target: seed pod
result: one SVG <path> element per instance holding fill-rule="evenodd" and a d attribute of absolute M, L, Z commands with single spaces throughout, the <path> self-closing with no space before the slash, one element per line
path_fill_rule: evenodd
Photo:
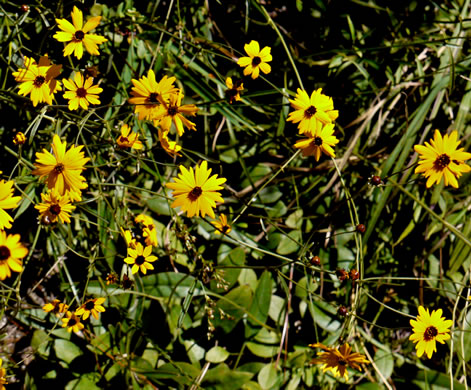
<path fill-rule="evenodd" d="M 342 269 L 338 268 L 336 271 L 336 274 L 339 280 L 342 281 L 343 281 L 349 278 L 349 274 L 348 273 L 345 269 L 341 268 Z"/>
<path fill-rule="evenodd" d="M 356 227 L 356 232 L 363 234 L 366 230 L 366 226 L 363 224 L 358 224 Z"/>
<path fill-rule="evenodd" d="M 382 180 L 380 176 L 375 175 L 370 178 L 370 182 L 372 185 L 379 186 L 381 183 L 382 185 Z"/>
<path fill-rule="evenodd" d="M 313 256 L 310 261 L 312 265 L 316 266 L 320 266 L 321 262 L 319 256 Z"/>
<path fill-rule="evenodd" d="M 28 12 L 30 8 L 28 5 L 24 4 L 22 5 L 21 6 L 21 10 L 24 12 Z"/>
<path fill-rule="evenodd" d="M 341 316 L 347 316 L 348 312 L 348 309 L 344 306 L 340 306 L 338 310 L 338 314 Z"/>
<path fill-rule="evenodd" d="M 349 275 L 351 280 L 358 280 L 360 276 L 359 271 L 355 269 L 351 269 Z"/>

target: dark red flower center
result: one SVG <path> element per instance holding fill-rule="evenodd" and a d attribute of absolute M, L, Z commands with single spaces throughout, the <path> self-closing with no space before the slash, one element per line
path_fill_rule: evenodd
<path fill-rule="evenodd" d="M 57 164 L 54 168 L 55 172 L 58 174 L 62 173 L 65 169 L 65 166 L 61 163 Z"/>
<path fill-rule="evenodd" d="M 324 143 L 323 142 L 322 138 L 317 136 L 317 137 L 314 138 L 314 142 L 313 140 L 314 145 L 319 146 L 320 146 Z"/>
<path fill-rule="evenodd" d="M 433 340 L 438 334 L 438 332 L 437 328 L 433 326 L 429 326 L 425 331 L 424 334 L 424 340 L 427 341 Z"/>
<path fill-rule="evenodd" d="M 449 156 L 445 154 L 441 154 L 443 155 L 438 156 L 434 163 L 434 167 L 435 169 L 440 171 L 445 169 L 450 163 L 451 161 Z"/>
<path fill-rule="evenodd" d="M 177 115 L 179 111 L 178 112 L 178 107 L 176 106 L 169 106 L 168 111 L 168 115 L 173 117 L 173 116 Z"/>
<path fill-rule="evenodd" d="M 79 41 L 83 40 L 84 36 L 85 38 L 85 33 L 83 31 L 79 30 L 75 32 L 74 37 L 75 39 Z"/>
<path fill-rule="evenodd" d="M 77 320 L 74 318 L 70 318 L 68 322 L 68 327 L 72 327 L 77 324 Z"/>
<path fill-rule="evenodd" d="M 197 200 L 201 195 L 203 191 L 202 191 L 201 187 L 197 186 L 198 187 L 193 188 L 189 194 L 188 193 L 188 198 L 193 202 Z"/>
<path fill-rule="evenodd" d="M 155 93 L 151 93 L 147 99 L 148 102 L 154 104 L 155 104 L 159 103 L 158 98 L 159 94 Z"/>
<path fill-rule="evenodd" d="M 226 233 L 228 231 L 229 227 L 230 226 L 224 225 L 221 229 L 223 233 Z"/>
<path fill-rule="evenodd" d="M 255 67 L 259 65 L 262 61 L 260 57 L 256 56 L 254 58 L 253 56 L 252 62 L 252 66 Z"/>
<path fill-rule="evenodd" d="M 87 93 L 86 89 L 85 89 L 81 87 L 76 90 L 76 93 L 77 97 L 82 98 L 86 97 Z"/>
<path fill-rule="evenodd" d="M 309 106 L 304 112 L 304 114 L 305 118 L 309 119 L 316 114 L 317 110 L 314 106 Z"/>
<path fill-rule="evenodd" d="M 2 261 L 7 260 L 10 256 L 11 253 L 8 247 L 4 246 L 0 246 L 0 261 Z"/>
<path fill-rule="evenodd" d="M 119 138 L 119 142 L 123 144 L 127 144 L 129 143 L 129 139 L 127 137 L 121 136 Z"/>
<path fill-rule="evenodd" d="M 135 260 L 135 264 L 139 266 L 143 264 L 144 264 L 145 260 L 145 257 L 141 255 L 137 256 Z"/>
<path fill-rule="evenodd" d="M 33 84 L 35 87 L 39 88 L 46 80 L 44 76 L 37 76 L 34 81 Z"/>
<path fill-rule="evenodd" d="M 95 305 L 94 301 L 89 301 L 87 302 L 86 302 L 84 306 L 85 310 L 90 311 L 93 309 L 94 309 Z"/>
<path fill-rule="evenodd" d="M 61 213 L 61 209 L 60 205 L 56 204 L 53 205 L 49 207 L 49 212 L 52 214 L 57 216 L 58 215 Z"/>
<path fill-rule="evenodd" d="M 348 363 L 344 360 L 339 358 L 338 360 L 338 364 L 342 366 L 346 366 L 347 364 Z"/>

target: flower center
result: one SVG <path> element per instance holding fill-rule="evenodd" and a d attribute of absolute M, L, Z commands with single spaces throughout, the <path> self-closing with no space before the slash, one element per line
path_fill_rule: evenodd
<path fill-rule="evenodd" d="M 201 187 L 197 186 L 198 187 L 193 188 L 189 194 L 188 193 L 188 198 L 193 202 L 197 200 L 201 195 L 203 191 L 202 191 Z"/>
<path fill-rule="evenodd" d="M 437 328 L 433 326 L 430 326 L 425 330 L 424 335 L 424 340 L 427 341 L 433 340 L 436 336 L 437 336 L 438 332 Z"/>
<path fill-rule="evenodd" d="M 450 163 L 451 161 L 449 156 L 445 154 L 441 154 L 443 155 L 438 156 L 434 163 L 434 168 L 437 170 L 441 171 L 445 169 Z"/>
<path fill-rule="evenodd" d="M 33 84 L 35 87 L 39 88 L 46 80 L 44 76 L 37 76 L 34 81 Z"/>
<path fill-rule="evenodd" d="M 90 302 L 86 302 L 84 306 L 85 310 L 90 311 L 93 309 L 94 309 L 95 305 L 93 301 L 88 301 Z"/>
<path fill-rule="evenodd" d="M 259 65 L 262 61 L 260 57 L 256 56 L 254 58 L 253 56 L 252 62 L 252 66 L 255 67 Z"/>
<path fill-rule="evenodd" d="M 54 167 L 55 172 L 58 174 L 62 173 L 65 169 L 64 164 L 60 163 L 58 164 Z"/>
<path fill-rule="evenodd" d="M 173 117 L 174 116 L 179 113 L 177 106 L 169 106 L 168 110 L 166 111 L 168 111 L 168 115 Z"/>
<path fill-rule="evenodd" d="M 317 136 L 317 137 L 314 138 L 314 142 L 313 140 L 314 145 L 319 146 L 320 146 L 324 143 L 323 142 L 322 138 Z"/>
<path fill-rule="evenodd" d="M 85 35 L 85 33 L 83 31 L 79 30 L 75 32 L 74 37 L 75 39 L 79 41 L 83 40 L 83 39 Z"/>
<path fill-rule="evenodd" d="M 60 205 L 56 204 L 53 205 L 49 207 L 49 212 L 54 215 L 57 216 L 61 213 L 61 209 Z"/>
<path fill-rule="evenodd" d="M 135 264 L 140 266 L 140 265 L 144 264 L 145 260 L 145 257 L 141 255 L 137 256 L 135 260 Z"/>
<path fill-rule="evenodd" d="M 346 366 L 347 364 L 348 363 L 344 360 L 339 358 L 338 360 L 338 364 L 342 366 Z"/>
<path fill-rule="evenodd" d="M 159 94 L 155 93 L 151 93 L 147 99 L 147 101 L 153 104 L 155 104 L 159 103 L 158 98 Z"/>
<path fill-rule="evenodd" d="M 305 118 L 309 119 L 316 114 L 317 110 L 314 106 L 309 106 L 304 112 L 304 114 Z"/>
<path fill-rule="evenodd" d="M 4 261 L 8 259 L 9 258 L 11 253 L 8 247 L 4 246 L 0 246 L 0 261 Z"/>
<path fill-rule="evenodd" d="M 120 143 L 124 144 L 128 144 L 129 142 L 128 138 L 123 136 L 120 136 L 119 141 Z"/>
<path fill-rule="evenodd" d="M 74 318 L 70 318 L 68 322 L 68 326 L 71 327 L 77 324 L 77 320 Z"/>
<path fill-rule="evenodd" d="M 79 98 L 83 98 L 86 97 L 87 93 L 86 89 L 85 89 L 81 87 L 76 90 L 76 94 Z"/>
<path fill-rule="evenodd" d="M 226 233 L 229 228 L 229 226 L 225 225 L 221 227 L 221 229 L 223 233 Z"/>

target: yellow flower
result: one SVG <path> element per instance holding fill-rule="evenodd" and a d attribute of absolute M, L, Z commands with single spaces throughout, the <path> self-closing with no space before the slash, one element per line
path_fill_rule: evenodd
<path fill-rule="evenodd" d="M 313 134 L 309 136 L 309 138 L 298 141 L 294 146 L 295 148 L 302 149 L 302 155 L 307 156 L 313 155 L 318 162 L 322 153 L 335 158 L 335 153 L 332 147 L 340 141 L 333 135 L 334 131 L 334 124 L 332 123 L 324 126 L 319 122 L 316 126 L 316 128 Z"/>
<path fill-rule="evenodd" d="M 308 346 L 315 348 L 320 348 L 324 350 L 324 352 L 319 352 L 318 357 L 312 360 L 311 363 L 318 364 L 323 364 L 322 368 L 323 372 L 330 370 L 334 375 L 335 377 L 340 376 L 348 380 L 348 375 L 347 366 L 357 370 L 361 370 L 360 364 L 365 363 L 370 363 L 365 357 L 365 356 L 359 353 L 352 353 L 352 349 L 347 342 L 338 349 L 327 347 L 320 343 L 315 343 Z"/>
<path fill-rule="evenodd" d="M 416 320 L 410 320 L 410 323 L 413 328 L 413 333 L 408 339 L 416 343 L 417 355 L 419 358 L 423 355 L 424 351 L 429 359 L 434 352 L 436 352 L 436 341 L 444 345 L 446 339 L 450 339 L 449 330 L 453 323 L 453 320 L 446 320 L 442 315 L 442 309 L 434 310 L 430 314 L 429 310 L 424 308 L 423 306 L 419 306 L 418 311 L 419 313 Z"/>
<path fill-rule="evenodd" d="M 130 230 L 124 230 L 121 226 L 121 231 L 126 242 L 128 249 L 131 248 L 135 249 L 137 244 L 137 241 L 133 234 Z"/>
<path fill-rule="evenodd" d="M 84 157 L 84 153 L 81 151 L 84 146 L 72 146 L 66 152 L 66 140 L 62 143 L 58 135 L 54 135 L 52 144 L 53 154 L 44 149 L 43 152 L 37 152 L 35 165 L 36 169 L 32 171 L 32 174 L 41 176 L 40 178 L 47 176 L 47 184 L 49 189 L 55 188 L 60 195 L 64 195 L 68 190 L 70 200 L 81 200 L 80 194 L 82 189 L 87 188 L 87 183 L 81 173 L 84 169 L 84 165 L 91 159 Z"/>
<path fill-rule="evenodd" d="M 147 246 L 144 248 L 142 244 L 138 242 L 135 248 L 128 247 L 128 256 L 123 260 L 128 264 L 133 264 L 131 271 L 133 275 L 140 270 L 143 274 L 147 274 L 147 270 L 152 270 L 155 268 L 149 263 L 156 261 L 157 257 L 151 255 L 152 251 L 152 246 Z"/>
<path fill-rule="evenodd" d="M 65 318 L 61 319 L 62 323 L 62 327 L 67 327 L 67 331 L 69 332 L 73 331 L 77 333 L 78 332 L 82 329 L 84 328 L 84 326 L 81 322 L 80 318 L 73 313 L 67 310 Z"/>
<path fill-rule="evenodd" d="M 22 145 L 26 142 L 26 138 L 25 134 L 21 132 L 17 132 L 13 138 L 13 143 L 16 145 Z"/>
<path fill-rule="evenodd" d="M 76 110 L 79 106 L 86 110 L 88 109 L 89 104 L 100 104 L 100 100 L 98 98 L 98 94 L 104 90 L 93 83 L 93 78 L 89 77 L 84 82 L 84 78 L 81 73 L 77 72 L 74 77 L 74 80 L 68 79 L 64 79 L 63 81 L 65 88 L 69 90 L 64 93 L 63 97 L 69 100 L 68 106 L 69 110 Z"/>
<path fill-rule="evenodd" d="M 73 53 L 79 59 L 81 59 L 83 52 L 83 46 L 92 55 L 99 55 L 98 45 L 108 41 L 105 37 L 93 34 L 89 34 L 89 32 L 97 27 L 101 20 L 101 16 L 97 16 L 90 18 L 83 26 L 83 14 L 75 5 L 71 14 L 73 25 L 65 19 L 56 19 L 58 26 L 61 31 L 57 32 L 53 37 L 60 42 L 69 42 L 63 50 L 63 55 L 68 56 Z"/>
<path fill-rule="evenodd" d="M 131 148 L 136 149 L 138 150 L 143 148 L 143 144 L 142 143 L 139 139 L 139 134 L 135 132 L 132 132 L 128 125 L 124 123 L 121 127 L 121 134 L 116 141 L 119 147 L 123 149 L 126 148 Z"/>
<path fill-rule="evenodd" d="M 211 225 L 212 223 L 216 228 L 217 229 L 213 232 L 217 235 L 221 234 L 227 234 L 231 231 L 231 227 L 228 223 L 225 214 L 220 214 L 219 218 L 219 222 L 218 220 L 214 221 L 211 221 Z"/>
<path fill-rule="evenodd" d="M 105 302 L 106 298 L 102 297 L 99 298 L 91 299 L 82 305 L 75 311 L 75 315 L 80 316 L 82 316 L 82 320 L 86 320 L 90 315 L 91 314 L 96 319 L 100 318 L 99 317 L 99 313 L 105 311 L 105 308 L 101 305 Z"/>
<path fill-rule="evenodd" d="M 168 132 L 163 131 L 160 129 L 158 129 L 158 135 L 160 143 L 163 149 L 172 157 L 177 156 L 181 156 L 180 152 L 182 148 L 180 145 L 179 145 L 174 141 L 170 141 L 168 138 Z"/>
<path fill-rule="evenodd" d="M 28 254 L 28 250 L 20 241 L 20 234 L 11 235 L 7 235 L 5 231 L 1 230 L 0 233 L 0 279 L 2 281 L 11 276 L 11 271 L 17 272 L 21 272 L 23 270 L 22 263 L 22 259 Z"/>
<path fill-rule="evenodd" d="M 51 302 L 49 302 L 42 307 L 42 309 L 46 312 L 51 312 L 58 316 L 62 313 L 65 313 L 68 309 L 69 306 L 66 304 L 57 299 L 55 299 Z"/>
<path fill-rule="evenodd" d="M 289 100 L 295 111 L 290 113 L 287 120 L 294 123 L 298 123 L 299 133 L 313 133 L 319 124 L 325 125 L 332 122 L 338 118 L 339 112 L 333 109 L 333 102 L 332 98 L 322 94 L 322 87 L 313 92 L 310 98 L 305 91 L 298 88 L 296 96 L 294 100 Z"/>
<path fill-rule="evenodd" d="M 24 56 L 24 67 L 15 72 L 12 73 L 16 81 L 21 83 L 18 94 L 22 96 L 27 96 L 29 93 L 34 107 L 39 103 L 46 103 L 51 105 L 54 93 L 61 90 L 60 82 L 56 81 L 55 78 L 59 75 L 62 65 L 52 65 L 47 56 L 41 57 L 38 65 L 34 59 Z"/>
<path fill-rule="evenodd" d="M 227 180 L 224 178 L 218 178 L 216 173 L 210 177 L 211 169 L 207 169 L 207 162 L 203 161 L 200 165 L 194 168 L 187 169 L 182 165 L 178 166 L 181 172 L 177 178 L 173 178 L 175 182 L 167 183 L 165 186 L 174 190 L 172 195 L 176 198 L 170 207 L 176 208 L 180 206 L 182 210 L 187 212 L 187 217 L 199 216 L 199 213 L 203 217 L 207 214 L 214 219 L 215 218 L 213 208 L 216 207 L 216 202 L 225 202 L 218 191 L 224 187 L 220 186 Z"/>
<path fill-rule="evenodd" d="M 465 160 L 471 159 L 471 153 L 463 152 L 464 148 L 456 149 L 461 141 L 457 141 L 458 135 L 457 131 L 453 131 L 450 135 L 446 134 L 442 137 L 439 131 L 435 130 L 434 138 L 429 143 L 425 141 L 425 146 L 421 145 L 415 145 L 414 149 L 419 155 L 419 166 L 415 169 L 415 173 L 422 173 L 427 178 L 426 187 L 429 188 L 435 183 L 439 184 L 444 177 L 445 186 L 450 185 L 455 188 L 459 187 L 457 179 L 463 174 L 470 171 L 471 167 L 465 164 Z"/>
<path fill-rule="evenodd" d="M 4 210 L 9 209 L 13 209 L 17 207 L 19 202 L 22 198 L 19 196 L 13 196 L 13 181 L 6 181 L 2 179 L 0 182 L 0 230 L 6 229 L 10 229 L 12 226 L 11 222 L 13 221 L 13 218 Z"/>
<path fill-rule="evenodd" d="M 152 218 L 143 214 L 139 214 L 135 219 L 135 223 L 139 224 L 142 230 L 142 234 L 145 240 L 145 245 L 158 246 L 157 233 L 154 222 Z"/>
<path fill-rule="evenodd" d="M 138 80 L 132 79 L 131 81 L 134 86 L 131 92 L 132 98 L 128 99 L 128 102 L 135 105 L 135 112 L 140 120 L 145 119 L 152 120 L 160 106 L 161 101 L 169 94 L 175 93 L 177 90 L 173 84 L 177 78 L 164 76 L 157 84 L 154 72 L 150 70 L 147 77 L 143 76 Z"/>
<path fill-rule="evenodd" d="M 0 390 L 5 390 L 5 388 L 3 385 L 8 383 L 5 377 L 6 376 L 6 372 L 5 368 L 2 367 L 3 362 L 1 358 L 0 359 Z"/>
<path fill-rule="evenodd" d="M 244 49 L 248 55 L 248 57 L 242 57 L 238 60 L 237 64 L 242 67 L 245 67 L 243 74 L 246 76 L 251 75 L 252 79 L 256 79 L 259 75 L 260 69 L 263 73 L 267 74 L 271 72 L 271 67 L 268 62 L 272 61 L 271 48 L 267 46 L 261 50 L 258 42 L 253 40 L 248 44 L 244 44 Z"/>
<path fill-rule="evenodd" d="M 70 204 L 69 194 L 60 195 L 56 189 L 52 188 L 54 189 L 49 190 L 47 194 L 41 193 L 42 202 L 35 206 L 34 206 L 40 213 L 41 218 L 46 218 L 51 223 L 55 223 L 59 219 L 61 223 L 70 223 L 70 213 L 77 207 Z"/>
<path fill-rule="evenodd" d="M 189 129 L 196 131 L 195 123 L 192 122 L 185 118 L 182 114 L 193 116 L 195 116 L 198 109 L 194 104 L 185 105 L 181 106 L 181 101 L 183 97 L 182 91 L 178 90 L 178 92 L 170 94 L 168 101 L 162 99 L 162 104 L 153 119 L 155 124 L 159 124 L 162 131 L 168 133 L 173 122 L 177 130 L 179 136 L 183 135 L 184 131 L 183 125 Z"/>
<path fill-rule="evenodd" d="M 241 101 L 240 92 L 244 89 L 243 86 L 242 80 L 237 80 L 234 84 L 231 77 L 227 77 L 226 80 L 226 85 L 228 89 L 225 92 L 226 97 L 229 101 L 230 105 L 231 104 L 235 101 Z"/>

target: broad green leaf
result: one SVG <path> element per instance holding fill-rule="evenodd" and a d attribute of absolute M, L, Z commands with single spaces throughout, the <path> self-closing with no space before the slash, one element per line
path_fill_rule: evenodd
<path fill-rule="evenodd" d="M 162 381 L 165 383 L 170 383 L 175 382 L 183 386 L 190 386 L 198 376 L 200 373 L 200 369 L 194 365 L 189 363 L 183 362 L 173 362 L 164 364 L 155 370 L 145 373 L 146 376 L 151 379 Z"/>
<path fill-rule="evenodd" d="M 237 280 L 241 272 L 242 267 L 245 263 L 246 256 L 245 251 L 241 248 L 233 248 L 229 253 L 222 261 L 220 261 L 218 265 L 225 266 L 229 268 L 223 268 L 222 271 L 219 271 L 227 284 L 226 287 L 229 289 L 233 287 Z M 217 283 L 214 279 L 211 282 L 211 290 L 220 293 L 226 290 L 222 287 L 217 289 Z"/>
<path fill-rule="evenodd" d="M 54 342 L 54 350 L 57 357 L 61 360 L 69 364 L 76 358 L 82 355 L 83 353 L 80 347 L 70 341 L 62 339 L 56 339 Z"/>
<path fill-rule="evenodd" d="M 80 378 L 72 380 L 66 385 L 65 390 L 99 390 L 103 387 L 99 387 L 97 384 L 100 378 L 98 374 L 92 373 L 87 373 L 80 376 Z"/>
<path fill-rule="evenodd" d="M 286 225 L 290 228 L 299 230 L 301 228 L 303 221 L 302 219 L 303 215 L 303 209 L 299 209 L 297 210 L 291 214 L 290 214 L 286 220 Z"/>
<path fill-rule="evenodd" d="M 209 390 L 236 390 L 243 389 L 245 384 L 250 381 L 250 380 L 254 375 L 253 373 L 244 371 L 240 368 L 237 370 L 233 370 L 223 362 L 217 366 L 208 370 L 207 374 L 206 374 L 202 383 L 202 388 Z"/>
<path fill-rule="evenodd" d="M 302 235 L 300 230 L 294 230 L 285 235 L 282 236 L 277 248 L 276 253 L 283 255 L 287 255 L 296 252 L 299 248 L 299 244 L 297 244 L 301 242 Z"/>
<path fill-rule="evenodd" d="M 246 343 L 247 348 L 255 355 L 259 357 L 265 358 L 269 358 L 274 356 L 278 353 L 279 349 L 279 346 L 269 345 L 265 345 L 249 341 L 249 342 Z"/>
<path fill-rule="evenodd" d="M 394 368 L 394 359 L 392 353 L 385 351 L 381 349 L 377 349 L 374 357 L 374 361 L 378 369 L 386 380 L 390 378 Z M 382 380 L 376 372 L 378 382 L 381 382 Z"/>
<path fill-rule="evenodd" d="M 250 308 L 249 312 L 257 321 L 250 317 L 249 316 L 248 325 L 246 328 L 246 337 L 250 337 L 258 332 L 259 327 L 266 322 L 268 315 L 272 292 L 272 279 L 270 271 L 264 271 L 259 280 Z"/>
<path fill-rule="evenodd" d="M 223 319 L 219 310 L 215 310 L 215 317 L 213 321 L 214 326 L 222 328 L 228 334 L 237 324 L 247 312 L 251 304 L 253 295 L 253 294 L 249 286 L 239 286 L 232 290 L 222 298 L 219 299 L 216 307 L 231 317 L 224 316 Z"/>
<path fill-rule="evenodd" d="M 205 360 L 211 363 L 221 363 L 225 361 L 229 356 L 229 352 L 224 348 L 219 346 L 215 346 L 208 351 L 205 356 Z"/>
<path fill-rule="evenodd" d="M 182 273 L 168 272 L 160 272 L 162 273 L 146 275 L 142 277 L 142 280 L 146 293 L 156 297 L 168 297 L 173 296 L 176 298 L 182 298 L 186 297 L 194 283 L 195 279 L 193 276 Z M 193 293 L 194 296 L 203 294 L 200 289 L 196 288 Z"/>
<path fill-rule="evenodd" d="M 259 383 L 263 390 L 271 390 L 277 388 L 280 383 L 282 379 L 280 374 L 275 367 L 274 363 L 271 363 L 264 366 L 259 373 L 257 377 Z"/>

